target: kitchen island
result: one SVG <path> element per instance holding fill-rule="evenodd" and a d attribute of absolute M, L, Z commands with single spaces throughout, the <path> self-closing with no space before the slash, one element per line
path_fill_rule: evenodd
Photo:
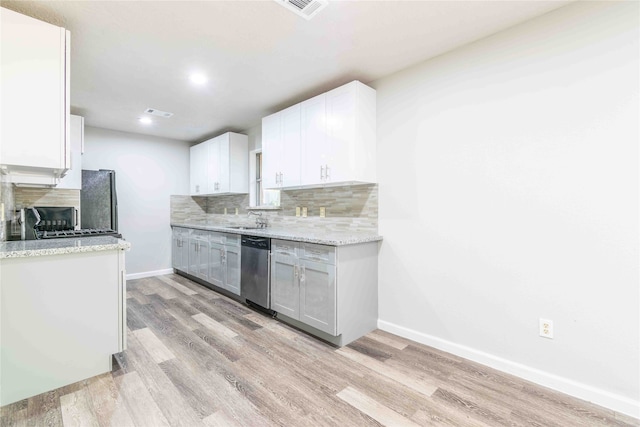
<path fill-rule="evenodd" d="M 0 405 L 4 405 L 110 371 L 113 354 L 126 349 L 126 291 L 124 251 L 130 248 L 130 243 L 113 236 L 9 242 L 0 242 Z"/>

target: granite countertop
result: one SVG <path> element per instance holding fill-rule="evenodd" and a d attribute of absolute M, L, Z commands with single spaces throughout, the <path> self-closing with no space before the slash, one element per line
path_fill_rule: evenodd
<path fill-rule="evenodd" d="M 128 250 L 132 245 L 127 241 L 111 236 L 101 236 L 97 237 L 65 238 L 59 239 L 33 240 L 0 242 L 0 259 L 67 254 L 112 250 L 116 249 L 123 250 Z"/>
<path fill-rule="evenodd" d="M 295 241 L 333 246 L 341 246 L 365 243 L 379 241 L 383 239 L 379 234 L 370 232 L 336 231 L 329 231 L 321 229 L 293 230 L 275 227 L 270 227 L 262 229 L 246 229 L 242 230 L 231 228 L 231 225 L 216 225 L 197 223 L 172 223 L 171 227 L 179 227 L 236 234 L 248 235 Z"/>

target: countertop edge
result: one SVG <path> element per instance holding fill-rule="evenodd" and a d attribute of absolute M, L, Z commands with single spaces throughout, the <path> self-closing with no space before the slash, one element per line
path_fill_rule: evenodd
<path fill-rule="evenodd" d="M 36 249 L 28 249 L 8 251 L 0 252 L 0 259 L 6 259 L 32 257 L 55 255 L 59 255 L 79 253 L 94 252 L 113 250 L 129 250 L 131 247 L 131 243 L 124 241 L 118 241 L 120 242 L 109 244 L 98 244 L 86 246 L 76 246 L 56 248 Z"/>
<path fill-rule="evenodd" d="M 175 227 L 228 233 L 242 235 L 250 235 L 270 238 L 308 243 L 320 244 L 330 246 L 343 246 L 361 244 L 382 241 L 383 237 L 373 233 L 360 236 L 355 233 L 350 234 L 348 231 L 334 233 L 344 233 L 345 239 L 337 238 L 339 239 L 308 237 L 303 235 L 289 234 L 280 234 L 278 230 L 268 229 L 261 229 L 239 230 L 223 226 L 211 225 L 205 225 L 185 223 L 170 223 L 171 227 Z"/>

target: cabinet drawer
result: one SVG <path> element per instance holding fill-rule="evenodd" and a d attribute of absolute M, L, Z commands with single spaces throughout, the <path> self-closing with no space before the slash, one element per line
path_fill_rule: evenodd
<path fill-rule="evenodd" d="M 208 232 L 203 230 L 200 230 L 192 229 L 190 235 L 192 239 L 204 240 L 208 240 Z"/>
<path fill-rule="evenodd" d="M 211 232 L 207 232 L 208 234 L 209 242 L 212 243 L 216 243 L 225 244 L 226 240 L 227 240 L 227 236 L 225 233 Z"/>
<path fill-rule="evenodd" d="M 291 256 L 297 256 L 297 249 L 299 245 L 297 242 L 289 241 L 282 240 L 272 239 L 271 243 L 272 253 L 277 254 Z"/>
<path fill-rule="evenodd" d="M 300 258 L 303 259 L 315 261 L 335 265 L 335 247 L 331 246 L 322 245 L 307 243 L 301 243 L 301 249 Z"/>
<path fill-rule="evenodd" d="M 235 246 L 239 247 L 240 246 L 240 242 L 241 236 L 237 234 L 226 234 L 226 239 L 225 244 L 228 246 Z"/>
<path fill-rule="evenodd" d="M 174 227 L 173 230 L 173 234 L 176 236 L 182 237 L 186 237 L 189 235 L 190 231 L 189 229 L 178 227 Z"/>

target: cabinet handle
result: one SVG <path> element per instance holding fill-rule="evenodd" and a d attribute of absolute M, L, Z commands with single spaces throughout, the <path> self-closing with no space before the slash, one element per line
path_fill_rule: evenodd
<path fill-rule="evenodd" d="M 304 283 L 305 282 L 306 268 L 303 266 L 299 268 L 301 269 L 300 273 L 300 278 L 299 282 L 302 283 Z"/>
<path fill-rule="evenodd" d="M 323 181 L 325 178 L 324 172 L 324 168 L 325 167 L 321 166 L 320 176 L 320 180 Z"/>
<path fill-rule="evenodd" d="M 284 185 L 283 184 L 283 174 L 284 173 L 280 172 L 280 186 Z"/>
<path fill-rule="evenodd" d="M 298 266 L 296 265 L 294 265 L 294 276 L 295 280 L 298 280 L 299 275 L 298 270 Z"/>
<path fill-rule="evenodd" d="M 328 165 L 325 165 L 325 180 L 329 180 L 330 179 L 329 170 L 329 169 Z"/>
<path fill-rule="evenodd" d="M 197 185 L 195 187 L 195 192 L 198 193 L 199 193 L 199 189 L 200 187 L 201 186 Z"/>

